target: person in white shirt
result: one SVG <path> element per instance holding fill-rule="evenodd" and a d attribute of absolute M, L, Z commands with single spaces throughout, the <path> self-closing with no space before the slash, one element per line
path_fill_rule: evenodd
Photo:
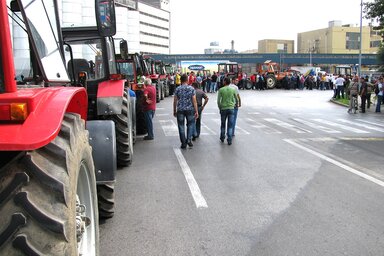
<path fill-rule="evenodd" d="M 333 98 L 340 98 L 340 92 L 344 98 L 344 84 L 345 80 L 342 75 L 339 75 L 338 78 L 336 78 L 334 83 L 336 88 L 336 97 Z"/>

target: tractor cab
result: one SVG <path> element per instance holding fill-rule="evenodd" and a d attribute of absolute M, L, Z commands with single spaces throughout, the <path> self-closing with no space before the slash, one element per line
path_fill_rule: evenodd
<path fill-rule="evenodd" d="M 241 68 L 238 63 L 234 62 L 229 62 L 227 63 L 218 63 L 218 72 L 226 77 L 233 77 L 238 76 L 238 74 L 242 72 Z"/>

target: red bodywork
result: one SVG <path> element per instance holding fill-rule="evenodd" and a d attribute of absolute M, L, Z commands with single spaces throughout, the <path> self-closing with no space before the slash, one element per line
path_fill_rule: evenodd
<path fill-rule="evenodd" d="M 3 26 L 0 25 L 0 29 L 3 31 L 0 34 L 0 40 L 1 60 L 3 65 L 5 89 L 9 92 L 16 92 L 17 88 L 16 86 L 14 66 L 12 46 L 10 35 L 8 17 L 6 4 L 6 0 L 1 0 L 0 5 L 0 24 L 3 24 Z"/>
<path fill-rule="evenodd" d="M 0 0 L 0 45 L 1 59 L 4 75 L 5 93 L 0 94 L 0 104 L 15 103 L 27 103 L 28 117 L 21 123 L 14 123 L 10 121 L 4 121 L 0 123 L 0 151 L 16 151 L 33 150 L 44 146 L 54 139 L 59 133 L 64 114 L 67 112 L 79 113 L 85 121 L 86 120 L 88 103 L 86 90 L 81 87 L 56 87 L 27 89 L 17 90 L 15 78 L 14 64 L 6 4 L 6 0 Z"/>
<path fill-rule="evenodd" d="M 0 103 L 17 102 L 27 103 L 28 113 L 28 118 L 22 124 L 16 123 L 0 123 L 0 150 L 15 150 L 19 151 L 26 150 L 33 150 L 46 145 L 56 137 L 60 129 L 63 117 L 66 112 L 79 113 L 85 121 L 87 114 L 87 94 L 85 89 L 81 87 L 54 87 L 50 88 L 46 88 L 28 89 L 20 90 L 14 93 L 10 93 L 0 94 Z"/>
<path fill-rule="evenodd" d="M 127 80 L 108 80 L 102 82 L 98 84 L 97 98 L 119 97 L 122 97 L 124 92 L 124 85 L 126 81 Z"/>

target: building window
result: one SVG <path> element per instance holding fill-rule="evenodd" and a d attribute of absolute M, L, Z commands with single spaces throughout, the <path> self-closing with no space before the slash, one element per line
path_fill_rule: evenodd
<path fill-rule="evenodd" d="M 168 49 L 169 49 L 169 46 L 167 45 L 156 44 L 148 42 L 140 41 L 141 46 L 142 45 L 145 45 L 157 47 Z"/>
<path fill-rule="evenodd" d="M 140 24 L 154 28 L 161 29 L 159 30 L 170 31 L 168 30 L 170 29 L 166 28 L 159 26 L 151 24 L 144 22 L 140 22 Z"/>
<path fill-rule="evenodd" d="M 370 44 L 370 48 L 375 48 L 380 47 L 381 43 L 381 40 L 377 40 L 375 41 L 371 41 Z"/>
<path fill-rule="evenodd" d="M 162 21 L 169 22 L 169 21 L 170 20 L 163 18 L 150 14 L 140 11 L 139 13 L 144 16 L 146 16 L 154 18 Z"/>
<path fill-rule="evenodd" d="M 360 47 L 360 42 L 359 44 L 360 38 L 360 33 L 354 32 L 347 32 L 346 35 L 346 49 L 349 50 L 358 50 Z"/>
<path fill-rule="evenodd" d="M 162 36 L 155 34 L 144 32 L 140 32 L 140 34 L 150 36 L 164 39 L 168 40 L 169 38 L 170 37 Z"/>
<path fill-rule="evenodd" d="M 287 53 L 288 46 L 287 45 L 287 44 L 282 43 L 278 43 L 277 46 L 277 53 Z"/>

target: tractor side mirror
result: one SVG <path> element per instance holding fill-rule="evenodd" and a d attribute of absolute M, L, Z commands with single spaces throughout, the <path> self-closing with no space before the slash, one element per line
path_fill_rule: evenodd
<path fill-rule="evenodd" d="M 128 48 L 127 41 L 123 39 L 120 42 L 120 52 L 121 58 L 125 60 L 128 59 Z"/>

